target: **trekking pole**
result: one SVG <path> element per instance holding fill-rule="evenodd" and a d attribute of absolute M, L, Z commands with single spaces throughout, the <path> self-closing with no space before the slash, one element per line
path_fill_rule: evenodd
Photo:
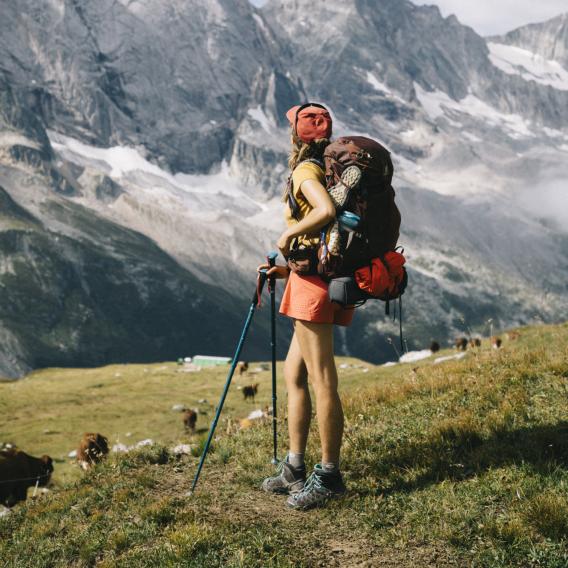
<path fill-rule="evenodd" d="M 266 273 L 267 269 L 260 269 L 257 281 L 257 285 L 242 332 L 240 339 L 238 343 L 226 381 L 222 395 L 216 410 L 216 414 L 210 428 L 208 436 L 189 494 L 190 496 L 194 491 L 196 486 L 216 428 L 230 385 L 234 373 L 239 360 L 240 354 L 254 314 L 255 308 L 259 306 L 263 288 L 267 278 Z"/>
<path fill-rule="evenodd" d="M 273 453 L 272 464 L 278 465 L 277 452 L 277 388 L 276 365 L 276 316 L 275 293 L 275 288 L 276 278 L 273 276 L 269 276 L 269 288 L 271 304 L 271 348 L 272 392 L 272 413 L 273 435 Z M 267 259 L 270 267 L 274 267 L 278 253 L 272 252 L 268 254 Z"/>

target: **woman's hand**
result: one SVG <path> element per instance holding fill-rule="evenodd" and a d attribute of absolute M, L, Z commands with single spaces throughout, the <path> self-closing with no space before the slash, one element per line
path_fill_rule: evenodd
<path fill-rule="evenodd" d="M 289 277 L 290 270 L 287 266 L 283 265 L 276 265 L 271 267 L 267 264 L 263 264 L 257 267 L 257 272 L 266 268 L 267 272 L 267 276 L 272 276 L 278 279 L 285 279 Z"/>
<path fill-rule="evenodd" d="M 277 246 L 281 253 L 285 259 L 288 257 L 291 243 L 294 237 L 290 234 L 288 230 L 285 230 L 279 238 L 277 242 Z"/>

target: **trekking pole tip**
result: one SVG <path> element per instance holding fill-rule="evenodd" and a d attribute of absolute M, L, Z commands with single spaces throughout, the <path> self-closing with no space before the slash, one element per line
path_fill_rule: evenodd
<path fill-rule="evenodd" d="M 273 465 L 278 465 L 279 461 L 278 459 L 274 458 L 272 458 L 271 463 Z"/>

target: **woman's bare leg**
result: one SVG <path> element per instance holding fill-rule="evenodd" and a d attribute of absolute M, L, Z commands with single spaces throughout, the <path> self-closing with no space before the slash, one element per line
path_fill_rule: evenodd
<path fill-rule="evenodd" d="M 339 460 L 343 431 L 344 420 L 342 407 L 338 392 L 338 379 L 334 356 L 333 339 L 333 325 L 296 320 L 294 336 L 300 351 L 316 396 L 317 415 L 322 449 L 322 463 L 328 463 L 339 464 Z"/>
<path fill-rule="evenodd" d="M 308 384 L 308 378 L 307 369 L 300 350 L 296 334 L 294 333 L 284 366 L 284 373 L 288 396 L 288 426 L 290 442 L 290 452 L 297 454 L 304 454 L 306 447 L 310 424 L 312 407 Z"/>

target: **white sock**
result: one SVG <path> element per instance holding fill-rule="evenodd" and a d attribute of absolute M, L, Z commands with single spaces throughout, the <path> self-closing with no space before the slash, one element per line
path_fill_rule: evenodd
<path fill-rule="evenodd" d="M 289 452 L 287 456 L 287 462 L 295 468 L 298 468 L 305 467 L 304 454 L 302 453 L 297 453 Z"/>
<path fill-rule="evenodd" d="M 322 462 L 322 467 L 325 473 L 335 473 L 339 472 L 339 463 L 331 462 Z"/>

